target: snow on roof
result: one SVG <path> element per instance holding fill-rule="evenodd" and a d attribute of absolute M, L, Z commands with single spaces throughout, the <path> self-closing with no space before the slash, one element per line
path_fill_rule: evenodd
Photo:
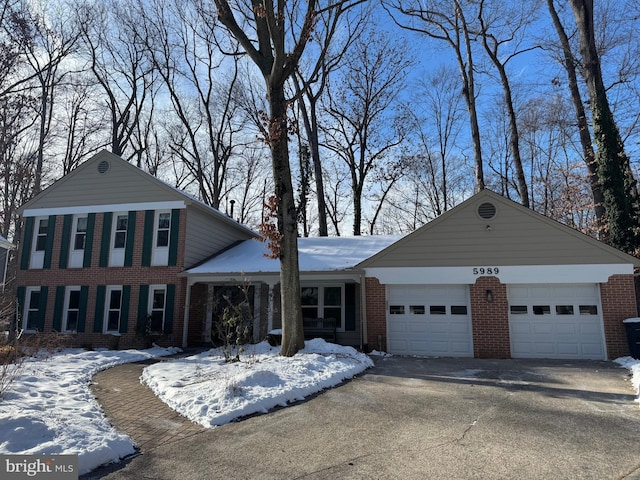
<path fill-rule="evenodd" d="M 388 236 L 325 237 L 298 238 L 299 262 L 300 271 L 333 271 L 349 269 L 399 240 L 402 236 Z M 270 259 L 264 255 L 268 253 L 267 244 L 254 239 L 244 241 L 197 266 L 188 270 L 187 274 L 246 273 L 255 273 L 259 272 L 276 273 L 280 271 L 280 265 L 278 259 Z"/>

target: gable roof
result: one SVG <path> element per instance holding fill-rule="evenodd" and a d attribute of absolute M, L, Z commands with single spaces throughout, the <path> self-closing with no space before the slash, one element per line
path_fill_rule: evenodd
<path fill-rule="evenodd" d="M 440 216 L 397 242 L 360 263 L 358 267 L 424 267 L 520 265 L 629 264 L 640 267 L 640 260 L 495 193 L 485 189 Z M 492 204 L 495 208 L 495 216 L 488 219 L 481 216 L 477 209 L 484 204 Z"/>
<path fill-rule="evenodd" d="M 300 272 L 313 272 L 342 271 L 352 269 L 360 262 L 398 240 L 401 236 L 358 236 L 354 237 L 307 237 L 298 239 L 299 261 Z M 280 271 L 280 263 L 278 259 L 267 258 L 268 249 L 266 243 L 256 240 L 246 240 L 218 254 L 197 266 L 186 271 L 187 275 L 231 274 L 272 273 L 277 275 Z"/>
<path fill-rule="evenodd" d="M 69 173 L 55 182 L 19 208 L 19 213 L 25 216 L 48 215 L 50 210 L 56 210 L 65 213 L 73 213 L 78 207 L 89 206 L 103 206 L 137 204 L 148 204 L 151 208 L 154 203 L 173 202 L 197 208 L 231 226 L 257 237 L 258 233 L 246 226 L 237 222 L 225 214 L 190 195 L 169 185 L 116 155 L 103 149 Z"/>

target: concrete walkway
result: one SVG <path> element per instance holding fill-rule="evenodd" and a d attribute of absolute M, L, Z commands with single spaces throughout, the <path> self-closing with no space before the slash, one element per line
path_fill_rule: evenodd
<path fill-rule="evenodd" d="M 162 360 L 157 359 L 143 362 L 125 364 L 110 368 L 96 374 L 93 378 L 91 388 L 97 400 L 116 429 L 129 435 L 143 453 L 205 431 L 205 429 L 177 413 L 156 397 L 152 390 L 139 381 L 144 367 Z"/>

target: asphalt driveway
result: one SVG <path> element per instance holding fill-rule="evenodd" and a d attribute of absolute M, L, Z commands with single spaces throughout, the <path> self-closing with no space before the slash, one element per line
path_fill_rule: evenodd
<path fill-rule="evenodd" d="M 90 478 L 138 479 L 398 479 L 452 478 L 467 479 L 640 479 L 640 406 L 633 402 L 633 393 L 625 370 L 610 362 L 437 359 L 389 357 L 376 360 L 376 367 L 357 379 L 296 405 L 203 432 L 148 451 L 116 467 L 94 473 Z"/>

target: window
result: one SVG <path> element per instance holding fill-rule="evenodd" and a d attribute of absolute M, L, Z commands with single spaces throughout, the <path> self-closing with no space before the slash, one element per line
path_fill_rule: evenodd
<path fill-rule="evenodd" d="M 37 221 L 37 229 L 35 243 L 35 252 L 44 252 L 46 244 L 48 229 L 48 219 L 42 218 Z"/>
<path fill-rule="evenodd" d="M 580 315 L 596 315 L 598 314 L 598 310 L 596 305 L 580 305 L 579 308 Z"/>
<path fill-rule="evenodd" d="M 344 285 L 328 285 L 326 286 L 310 286 L 301 288 L 301 299 L 303 315 L 304 318 L 335 318 L 336 329 L 343 331 L 344 297 Z"/>
<path fill-rule="evenodd" d="M 109 333 L 118 332 L 120 328 L 121 313 L 122 307 L 122 287 L 118 286 L 108 286 L 106 294 L 106 307 L 105 316 L 107 320 L 105 326 L 105 333 Z"/>
<path fill-rule="evenodd" d="M 513 315 L 525 315 L 529 312 L 527 306 L 512 305 L 511 307 L 510 305 L 510 313 Z"/>
<path fill-rule="evenodd" d="M 25 300 L 25 306 L 23 318 L 23 329 L 27 331 L 37 331 L 40 323 L 40 308 L 41 292 L 40 287 L 29 287 L 26 289 Z"/>
<path fill-rule="evenodd" d="M 433 315 L 445 315 L 446 313 L 446 306 L 430 306 L 430 314 Z"/>
<path fill-rule="evenodd" d="M 157 220 L 156 225 L 157 225 L 156 236 L 156 247 L 169 247 L 169 240 L 171 217 L 171 212 L 158 212 Z"/>
<path fill-rule="evenodd" d="M 410 314 L 415 315 L 424 315 L 425 313 L 425 306 L 423 305 L 411 305 L 410 308 Z"/>
<path fill-rule="evenodd" d="M 62 332 L 73 332 L 77 331 L 80 307 L 80 287 L 67 287 L 65 294 L 65 307 L 63 317 Z"/>
<path fill-rule="evenodd" d="M 533 308 L 533 314 L 536 315 L 550 315 L 551 311 L 550 306 L 548 305 L 534 305 Z"/>
<path fill-rule="evenodd" d="M 152 332 L 163 332 L 164 330 L 165 311 L 166 303 L 166 285 L 157 285 L 150 288 L 148 311 L 150 315 L 150 327 Z"/>
<path fill-rule="evenodd" d="M 119 214 L 115 216 L 115 223 L 114 234 L 113 249 L 124 249 L 126 245 L 128 215 L 124 214 Z"/>
<path fill-rule="evenodd" d="M 84 250 L 85 246 L 86 239 L 87 225 L 87 217 L 75 217 L 74 222 L 73 249 L 74 250 Z"/>
<path fill-rule="evenodd" d="M 451 314 L 454 315 L 467 315 L 467 307 L 466 305 L 458 306 L 455 305 L 451 306 Z"/>
<path fill-rule="evenodd" d="M 406 312 L 405 311 L 404 305 L 391 305 L 389 308 L 389 314 L 392 315 L 402 315 Z"/>
<path fill-rule="evenodd" d="M 556 308 L 556 314 L 559 315 L 573 315 L 574 313 L 574 309 L 573 305 L 557 305 Z"/>

